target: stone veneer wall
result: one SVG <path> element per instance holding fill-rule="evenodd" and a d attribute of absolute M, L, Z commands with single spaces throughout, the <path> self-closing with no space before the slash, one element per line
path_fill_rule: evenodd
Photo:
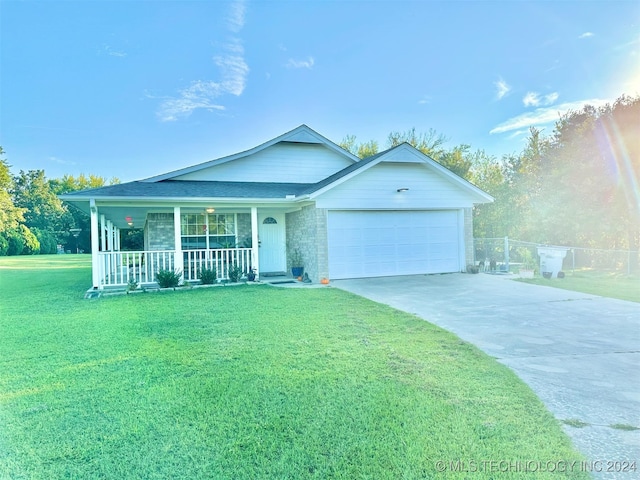
<path fill-rule="evenodd" d="M 313 282 L 319 282 L 321 278 L 328 278 L 328 254 L 327 231 L 327 213 L 325 209 L 318 209 L 313 205 L 308 205 L 300 210 L 286 214 L 286 238 L 287 260 L 287 271 L 291 269 L 291 257 L 295 249 L 299 251 L 303 260 L 305 271 Z"/>
<path fill-rule="evenodd" d="M 475 261 L 474 247 L 473 226 L 473 208 L 464 208 L 464 231 L 465 253 L 466 262 L 463 267 L 463 271 L 466 271 L 466 265 L 473 265 Z"/>
<path fill-rule="evenodd" d="M 174 226 L 173 213 L 148 213 L 145 227 L 145 250 L 175 250 L 174 239 Z"/>

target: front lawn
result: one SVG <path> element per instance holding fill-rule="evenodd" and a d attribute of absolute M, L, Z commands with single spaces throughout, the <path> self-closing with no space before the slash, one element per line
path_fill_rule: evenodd
<path fill-rule="evenodd" d="M 333 288 L 292 289 L 263 286 L 224 287 L 84 300 L 81 295 L 90 283 L 88 256 L 59 256 L 0 259 L 0 471 L 5 479 L 101 478 L 244 479 L 355 478 L 385 479 L 444 478 L 588 478 L 580 472 L 545 473 L 535 465 L 580 460 L 558 423 L 526 385 L 508 369 L 455 336 L 417 318 Z M 517 461 L 539 471 L 526 473 L 513 471 Z"/>
<path fill-rule="evenodd" d="M 541 277 L 537 277 L 533 279 L 519 279 L 519 281 L 540 285 L 550 286 L 585 293 L 635 302 L 640 302 L 640 276 L 587 270 L 578 270 L 573 273 L 567 272 L 565 278 L 559 279 L 546 279 Z"/>

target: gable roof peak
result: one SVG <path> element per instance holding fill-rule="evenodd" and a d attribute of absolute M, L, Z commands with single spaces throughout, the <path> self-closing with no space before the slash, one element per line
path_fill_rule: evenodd
<path fill-rule="evenodd" d="M 302 124 L 295 128 L 270 140 L 248 150 L 195 165 L 145 179 L 141 182 L 155 182 L 172 179 L 172 178 L 194 172 L 251 155 L 278 143 L 285 142 L 296 143 L 319 144 L 324 146 L 345 157 L 354 163 L 358 162 L 360 159 L 330 140 L 320 134 L 305 124 Z"/>

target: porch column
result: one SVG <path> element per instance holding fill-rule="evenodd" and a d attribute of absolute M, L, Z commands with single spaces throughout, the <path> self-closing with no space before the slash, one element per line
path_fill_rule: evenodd
<path fill-rule="evenodd" d="M 116 227 L 115 228 L 115 233 L 114 231 L 115 237 L 115 249 L 116 251 L 120 251 L 121 247 L 120 230 L 120 228 Z"/>
<path fill-rule="evenodd" d="M 103 214 L 101 215 L 100 216 L 100 244 L 101 246 L 100 251 L 106 251 L 106 224 L 105 215 Z"/>
<path fill-rule="evenodd" d="M 257 207 L 251 207 L 251 220 L 252 242 L 252 266 L 255 270 L 257 279 L 259 277 L 259 245 L 258 228 L 258 224 Z"/>
<path fill-rule="evenodd" d="M 91 246 L 92 270 L 92 285 L 94 289 L 100 288 L 100 278 L 99 257 L 98 253 L 99 249 L 99 239 L 98 216 L 98 211 L 94 199 L 90 199 L 90 224 L 91 230 L 90 234 Z"/>
<path fill-rule="evenodd" d="M 184 262 L 181 244 L 181 222 L 180 217 L 181 213 L 181 209 L 178 205 L 174 209 L 174 246 L 175 254 L 174 261 L 175 269 L 181 271 L 181 278 L 180 283 L 182 284 L 184 280 Z"/>
<path fill-rule="evenodd" d="M 111 221 L 112 220 L 107 220 L 107 239 L 108 241 L 107 246 L 109 251 L 114 251 L 113 232 L 114 234 L 113 225 Z"/>

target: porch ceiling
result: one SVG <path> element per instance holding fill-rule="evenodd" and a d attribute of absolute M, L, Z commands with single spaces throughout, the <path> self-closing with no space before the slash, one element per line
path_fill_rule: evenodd
<path fill-rule="evenodd" d="M 102 205 L 97 201 L 98 215 L 105 215 L 106 220 L 112 221 L 113 225 L 120 229 L 143 228 L 148 214 L 151 213 L 173 213 L 175 207 L 168 205 L 155 205 L 137 206 L 124 204 L 114 205 Z M 251 213 L 251 206 L 246 205 L 221 205 L 217 202 L 211 202 L 209 203 L 195 206 L 195 205 L 181 206 L 181 213 L 204 213 L 206 208 L 210 207 L 214 208 L 216 213 Z M 285 205 L 264 205 L 258 207 L 258 210 L 265 209 L 271 211 L 279 211 L 288 212 L 293 210 L 297 210 L 300 206 Z M 74 204 L 74 206 L 89 215 L 90 211 L 88 202 L 68 202 Z M 133 224 L 129 226 L 129 221 Z"/>

